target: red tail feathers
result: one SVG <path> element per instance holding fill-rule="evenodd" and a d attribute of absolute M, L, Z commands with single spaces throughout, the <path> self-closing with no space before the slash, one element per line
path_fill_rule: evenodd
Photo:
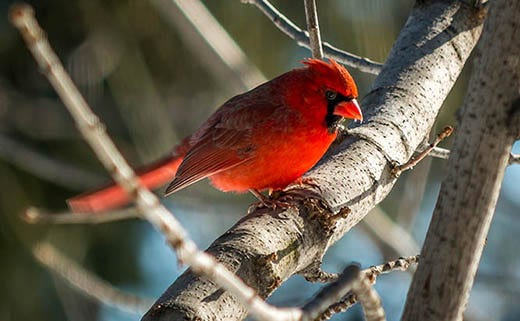
<path fill-rule="evenodd" d="M 95 213 L 115 209 L 124 206 L 129 202 L 129 197 L 122 187 L 113 183 L 108 186 L 76 196 L 68 200 L 68 204 L 72 211 L 77 212 L 91 212 Z M 169 182 L 173 179 L 182 160 L 182 157 L 172 157 L 160 161 L 140 171 L 139 176 L 140 182 L 146 187 L 150 189 L 157 188 Z"/>

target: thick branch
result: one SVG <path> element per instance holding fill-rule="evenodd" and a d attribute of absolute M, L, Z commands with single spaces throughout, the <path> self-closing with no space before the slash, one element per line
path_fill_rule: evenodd
<path fill-rule="evenodd" d="M 516 137 L 518 124 L 511 120 L 520 113 L 520 106 L 514 102 L 519 100 L 520 76 L 520 25 L 518 21 L 520 14 L 520 3 L 516 0 L 498 0 L 491 3 L 490 13 L 479 47 L 479 51 L 463 108 L 462 121 L 455 135 L 454 144 L 448 164 L 448 175 L 442 184 L 438 200 L 422 252 L 421 262 L 409 292 L 403 320 L 444 321 L 461 320 L 484 246 L 499 194 L 501 184 L 505 170 L 509 162 L 512 145 Z"/>
<path fill-rule="evenodd" d="M 333 215 L 322 202 L 311 199 L 296 200 L 296 208 L 275 212 L 265 209 L 256 210 L 239 222 L 210 246 L 208 252 L 243 279 L 262 296 L 266 297 L 287 278 L 320 260 L 325 250 L 356 224 L 379 202 L 389 193 L 396 179 L 390 173 L 391 161 L 402 163 L 407 161 L 429 132 L 443 101 L 457 78 L 480 33 L 481 13 L 457 1 L 422 1 L 414 8 L 389 57 L 386 64 L 363 103 L 367 120 L 363 125 L 350 131 L 351 135 L 306 175 L 320 186 L 323 198 L 334 212 L 350 206 L 351 214 Z M 246 314 L 246 310 L 235 297 L 221 290 L 213 283 L 197 276 L 190 270 L 179 277 L 143 318 L 143 320 L 189 320 L 197 318 L 201 320 L 241 320 Z M 301 194 L 308 195 L 310 191 L 290 190 L 291 195 Z"/>
<path fill-rule="evenodd" d="M 176 253 L 181 262 L 189 264 L 193 270 L 211 280 L 240 300 L 249 310 L 253 314 L 261 320 L 296 320 L 301 311 L 294 309 L 276 309 L 270 306 L 239 278 L 205 252 L 200 251 L 177 220 L 159 201 L 155 195 L 143 186 L 132 169 L 115 146 L 107 134 L 104 126 L 90 108 L 75 86 L 47 40 L 45 34 L 36 21 L 32 7 L 25 4 L 14 4 L 10 10 L 9 17 L 13 25 L 18 28 L 34 58 L 62 100 L 65 106 L 71 114 L 79 130 L 96 155 L 115 180 L 131 197 L 143 218 L 149 222 L 159 231 L 163 234 Z"/>

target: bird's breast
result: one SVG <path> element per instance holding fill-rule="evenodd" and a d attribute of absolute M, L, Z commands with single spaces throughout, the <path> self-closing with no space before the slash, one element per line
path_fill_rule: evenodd
<path fill-rule="evenodd" d="M 246 162 L 211 176 L 210 179 L 215 187 L 224 191 L 244 192 L 250 189 L 282 189 L 299 178 L 320 160 L 336 137 L 336 133 L 330 133 L 325 126 L 304 126 L 291 124 L 292 118 L 286 126 L 278 125 L 273 128 L 259 128 L 251 137 L 251 147 L 254 155 Z"/>

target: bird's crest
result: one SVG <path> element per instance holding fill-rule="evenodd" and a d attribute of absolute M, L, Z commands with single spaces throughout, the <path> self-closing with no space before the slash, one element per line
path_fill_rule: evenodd
<path fill-rule="evenodd" d="M 358 95 L 357 88 L 353 79 L 347 69 L 332 59 L 327 62 L 319 59 L 309 58 L 301 62 L 304 64 L 312 71 L 327 85 L 341 93 L 347 96 L 357 97 Z"/>

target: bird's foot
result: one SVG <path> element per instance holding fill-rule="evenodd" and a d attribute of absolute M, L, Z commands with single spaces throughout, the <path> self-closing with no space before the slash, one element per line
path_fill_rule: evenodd
<path fill-rule="evenodd" d="M 301 188 L 307 186 L 314 188 L 321 191 L 321 189 L 317 182 L 313 179 L 309 177 L 300 177 L 293 183 L 286 188 L 286 190 L 297 187 L 297 188 Z"/>
<path fill-rule="evenodd" d="M 252 204 L 248 212 L 252 212 L 254 210 L 258 208 L 266 208 L 275 209 L 279 208 L 284 209 L 296 206 L 289 202 L 284 201 L 277 198 L 277 192 L 271 193 L 270 192 L 270 196 L 266 196 L 261 193 L 258 190 L 252 189 L 248 190 L 259 200 L 259 202 Z"/>

